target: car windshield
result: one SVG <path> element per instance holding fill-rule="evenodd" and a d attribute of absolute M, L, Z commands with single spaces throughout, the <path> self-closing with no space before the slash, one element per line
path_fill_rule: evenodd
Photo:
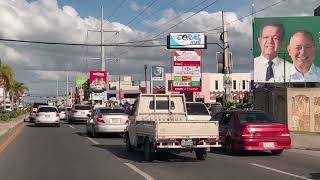
<path fill-rule="evenodd" d="M 49 105 L 46 103 L 34 103 L 33 108 L 38 108 L 38 106 L 43 105 Z"/>
<path fill-rule="evenodd" d="M 89 106 L 75 106 L 75 109 L 78 110 L 91 110 L 91 107 Z"/>
<path fill-rule="evenodd" d="M 126 114 L 125 110 L 123 109 L 100 109 L 100 113 L 103 114 Z"/>
<path fill-rule="evenodd" d="M 276 122 L 273 117 L 263 112 L 238 112 L 238 117 L 241 124 L 254 123 L 272 123 Z"/>
<path fill-rule="evenodd" d="M 38 110 L 38 112 L 57 112 L 57 109 L 53 107 L 40 107 Z"/>
<path fill-rule="evenodd" d="M 188 103 L 186 104 L 187 110 L 188 115 L 210 115 L 206 108 L 204 104 L 200 103 Z"/>

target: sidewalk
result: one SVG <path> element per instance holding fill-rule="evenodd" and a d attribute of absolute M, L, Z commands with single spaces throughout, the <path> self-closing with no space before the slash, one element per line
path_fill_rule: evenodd
<path fill-rule="evenodd" d="M 25 119 L 30 115 L 27 114 L 23 115 L 22 115 L 13 119 L 13 120 L 7 122 L 3 121 L 0 120 L 0 144 L 1 142 L 6 135 L 12 130 L 13 130 L 17 127 L 22 123 L 24 122 L 24 118 Z"/>
<path fill-rule="evenodd" d="M 296 132 L 292 132 L 290 133 L 292 141 L 291 146 L 292 149 L 296 149 L 311 150 L 320 151 L 320 133 L 310 133 Z"/>

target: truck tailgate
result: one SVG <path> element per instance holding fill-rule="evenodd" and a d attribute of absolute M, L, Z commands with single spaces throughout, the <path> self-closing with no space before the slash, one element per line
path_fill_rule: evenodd
<path fill-rule="evenodd" d="M 157 132 L 157 137 L 161 139 L 162 138 L 217 138 L 219 134 L 218 127 L 218 122 L 212 121 L 172 121 L 168 122 L 164 121 L 158 121 Z"/>

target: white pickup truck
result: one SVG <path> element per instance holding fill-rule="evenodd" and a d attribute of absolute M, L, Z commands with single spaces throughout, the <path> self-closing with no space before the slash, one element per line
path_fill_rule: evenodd
<path fill-rule="evenodd" d="M 141 94 L 134 104 L 130 116 L 129 115 L 130 122 L 125 132 L 124 140 L 126 144 L 126 148 L 129 152 L 135 149 L 143 149 L 144 153 L 144 157 L 146 161 L 151 161 L 154 159 L 157 152 L 164 151 L 174 152 L 195 151 L 196 157 L 199 160 L 205 160 L 207 155 L 207 151 L 215 147 L 222 147 L 218 143 L 219 134 L 218 127 L 218 122 L 212 121 L 202 121 L 197 120 L 193 121 L 187 120 L 187 115 L 185 99 L 184 95 L 180 94 L 174 94 L 170 95 L 166 94 Z"/>

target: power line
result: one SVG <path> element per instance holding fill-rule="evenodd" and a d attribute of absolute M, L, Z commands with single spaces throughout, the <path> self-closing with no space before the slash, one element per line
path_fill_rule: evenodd
<path fill-rule="evenodd" d="M 227 25 L 231 24 L 238 21 L 242 20 L 253 15 L 266 10 L 267 9 L 275 6 L 285 1 L 288 1 L 286 0 L 283 0 L 279 1 L 263 8 L 259 10 L 249 14 L 241 17 L 237 19 L 230 22 L 227 22 Z M 215 30 L 222 29 L 222 26 L 220 26 L 218 27 L 204 31 L 207 32 L 213 31 Z"/>
<path fill-rule="evenodd" d="M 140 16 L 148 9 L 157 1 L 159 0 L 153 0 L 146 8 L 134 17 L 126 24 L 129 25 L 130 24 Z"/>
<path fill-rule="evenodd" d="M 117 11 L 121 8 L 125 1 L 126 3 L 126 0 L 125 0 L 123 0 L 118 6 L 111 14 L 112 15 L 108 16 L 107 20 L 108 18 L 108 20 L 111 19 L 112 16 L 116 14 Z"/>

